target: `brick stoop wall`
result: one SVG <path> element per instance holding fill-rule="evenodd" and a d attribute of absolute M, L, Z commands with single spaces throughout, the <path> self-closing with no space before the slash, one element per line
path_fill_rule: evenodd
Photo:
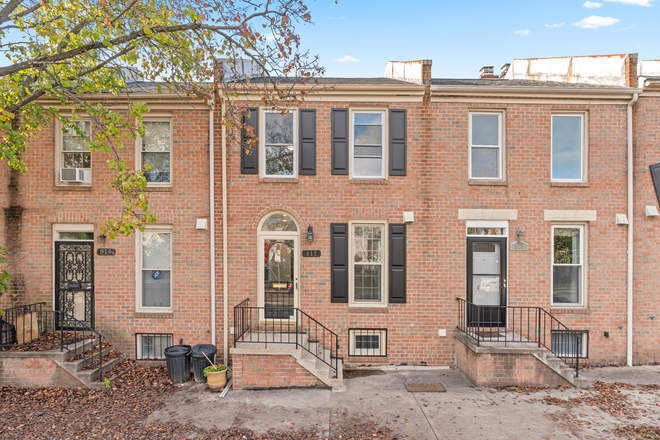
<path fill-rule="evenodd" d="M 23 353 L 17 353 L 17 356 L 12 356 L 12 352 L 5 352 L 0 354 L 0 386 L 27 387 L 32 387 L 36 388 L 49 387 L 77 388 L 86 386 L 69 373 L 52 359 L 46 355 L 41 355 L 38 353 L 30 353 L 28 357 Z"/>
<path fill-rule="evenodd" d="M 570 382 L 537 359 L 533 354 L 534 349 L 530 349 L 528 353 L 520 352 L 507 352 L 503 346 L 501 350 L 489 350 L 489 352 L 476 352 L 467 344 L 460 339 L 456 337 L 456 366 L 475 386 L 529 386 L 542 387 L 573 386 Z"/>
<path fill-rule="evenodd" d="M 266 355 L 232 354 L 233 363 L 232 370 L 233 390 L 263 389 L 297 387 L 320 387 L 327 388 L 327 386 L 298 363 L 295 358 L 289 355 Z"/>

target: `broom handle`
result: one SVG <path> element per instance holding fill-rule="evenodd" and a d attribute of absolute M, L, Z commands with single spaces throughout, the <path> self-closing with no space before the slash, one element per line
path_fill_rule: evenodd
<path fill-rule="evenodd" d="M 211 364 L 212 365 L 215 367 L 215 363 L 210 360 L 207 355 L 203 352 L 202 353 L 204 356 Z"/>

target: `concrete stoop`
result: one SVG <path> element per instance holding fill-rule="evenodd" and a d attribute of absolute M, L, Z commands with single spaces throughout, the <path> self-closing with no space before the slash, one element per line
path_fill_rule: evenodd
<path fill-rule="evenodd" d="M 14 359 L 13 368 L 23 368 L 25 372 L 16 385 L 23 386 L 41 386 L 70 387 L 101 388 L 106 385 L 102 382 L 96 382 L 100 375 L 100 369 L 83 370 L 88 363 L 85 359 L 73 361 L 69 360 L 79 354 L 85 352 L 99 341 L 90 339 L 75 344 L 71 344 L 64 350 L 60 351 L 59 349 L 34 352 L 13 352 L 9 351 L 0 353 L 0 359 Z M 126 354 L 122 354 L 117 358 L 113 359 L 103 364 L 103 373 L 110 371 L 120 362 L 126 358 Z M 48 373 L 33 365 L 34 360 L 40 360 L 54 364 L 54 368 L 50 369 Z M 30 383 L 29 375 L 42 376 L 47 374 L 46 381 L 37 381 Z M 103 349 L 102 356 L 107 355 L 115 346 L 111 346 Z M 10 380 L 6 385 L 13 386 Z M 114 380 L 117 376 L 109 379 Z"/>
<path fill-rule="evenodd" d="M 474 339 L 460 332 L 455 332 L 456 346 L 456 365 L 471 382 L 478 386 L 506 386 L 510 385 L 529 386 L 548 386 L 565 385 L 581 388 L 588 386 L 589 380 L 581 376 L 576 377 L 574 369 L 570 367 L 543 347 L 527 342 L 507 342 L 506 347 L 504 342 L 482 341 L 478 345 Z"/>
<path fill-rule="evenodd" d="M 240 342 L 229 351 L 233 355 L 272 356 L 291 356 L 296 362 L 299 365 L 333 391 L 340 392 L 345 390 L 343 378 L 343 363 L 342 359 L 337 359 L 337 375 L 331 367 L 316 356 L 330 360 L 330 350 L 322 348 L 318 342 L 307 342 L 307 334 L 298 334 L 300 347 L 296 348 L 295 337 L 292 343 L 264 342 Z M 303 347 L 301 346 L 309 347 L 309 351 Z M 287 386 L 284 382 L 282 386 Z"/>

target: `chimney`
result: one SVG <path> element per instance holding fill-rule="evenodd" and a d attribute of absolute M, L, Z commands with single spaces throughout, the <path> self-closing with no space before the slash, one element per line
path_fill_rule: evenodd
<path fill-rule="evenodd" d="M 504 78 L 508 72 L 509 69 L 511 65 L 510 63 L 505 63 L 501 68 L 500 79 Z"/>
<path fill-rule="evenodd" d="M 638 84 L 638 53 L 632 54 L 627 54 L 625 60 L 625 79 L 626 85 L 630 87 L 637 88 Z"/>
<path fill-rule="evenodd" d="M 432 60 L 419 60 L 406 62 L 392 61 L 386 62 L 385 77 L 409 82 L 422 85 L 423 84 L 430 84 L 431 74 Z"/>
<path fill-rule="evenodd" d="M 493 75 L 494 70 L 494 66 L 485 66 L 480 70 L 480 74 L 479 79 L 496 79 L 500 77 Z"/>

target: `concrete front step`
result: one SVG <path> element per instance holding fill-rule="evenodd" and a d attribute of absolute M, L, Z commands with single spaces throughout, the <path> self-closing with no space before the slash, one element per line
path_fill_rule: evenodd
<path fill-rule="evenodd" d="M 95 369 L 85 370 L 73 372 L 67 369 L 67 370 L 85 385 L 91 388 L 93 383 L 100 375 L 100 369 Z M 117 358 L 113 359 L 104 364 L 102 369 L 104 373 L 108 372 L 113 368 L 120 362 L 126 358 L 126 354 L 122 354 Z"/>
<path fill-rule="evenodd" d="M 318 359 L 316 355 L 311 353 L 322 353 L 317 342 L 307 342 L 307 334 L 299 333 L 299 345 L 297 348 L 295 342 L 295 336 L 292 340 L 292 344 L 286 343 L 266 342 L 269 336 L 263 336 L 260 338 L 253 337 L 251 342 L 240 342 L 230 350 L 232 354 L 267 355 L 289 355 L 293 357 L 298 364 L 334 391 L 344 391 L 343 374 L 343 367 L 341 358 L 337 360 L 338 367 L 336 371 L 324 362 Z M 332 361 L 328 350 L 327 358 L 329 363 Z"/>
<path fill-rule="evenodd" d="M 93 359 L 88 357 L 84 359 L 80 359 L 75 361 L 71 361 L 67 360 L 64 364 L 67 371 L 72 372 L 79 372 L 92 361 L 96 361 L 100 358 L 98 352 L 93 354 Z M 108 355 L 114 348 L 114 346 L 109 346 L 111 347 L 104 348 L 102 352 L 102 356 Z"/>

